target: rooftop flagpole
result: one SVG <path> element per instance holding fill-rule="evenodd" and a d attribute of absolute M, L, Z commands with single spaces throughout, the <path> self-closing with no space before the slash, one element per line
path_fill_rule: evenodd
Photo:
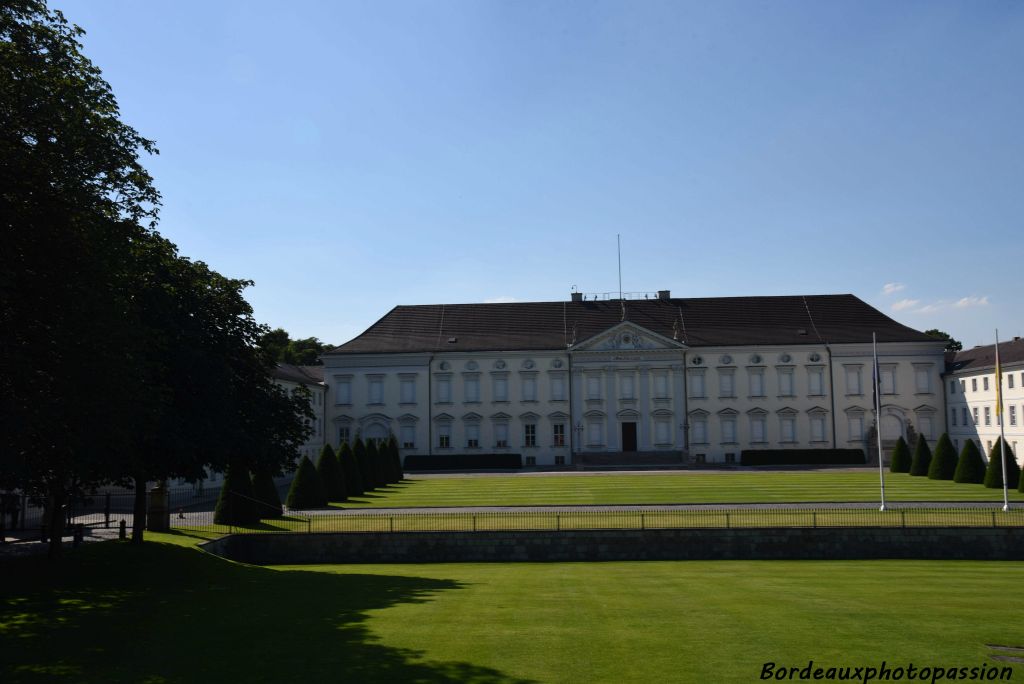
<path fill-rule="evenodd" d="M 876 420 L 876 431 L 878 454 L 881 500 L 880 511 L 886 511 L 885 494 L 884 469 L 883 470 L 884 453 L 882 447 L 880 401 L 881 392 L 877 350 L 876 334 L 872 332 L 873 361 L 872 372 L 873 379 L 874 405 Z"/>
<path fill-rule="evenodd" d="M 1007 471 L 1005 448 L 1005 430 L 1003 416 L 1002 385 L 1001 367 L 1000 363 L 998 329 L 995 329 L 995 364 L 996 404 L 996 413 L 997 419 L 1000 429 L 1000 456 L 1002 472 L 1004 504 L 1002 511 L 1009 512 L 1008 494 Z"/>

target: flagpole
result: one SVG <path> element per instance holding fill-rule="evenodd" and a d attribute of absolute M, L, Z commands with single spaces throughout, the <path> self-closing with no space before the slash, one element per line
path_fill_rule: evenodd
<path fill-rule="evenodd" d="M 884 474 L 883 463 L 884 459 L 883 456 L 881 430 L 880 397 L 881 392 L 878 362 L 876 335 L 873 331 L 872 336 L 873 358 L 873 382 L 876 424 L 876 431 L 878 454 L 881 500 L 880 511 L 886 511 Z"/>
<path fill-rule="evenodd" d="M 1003 510 L 1005 512 L 1009 511 L 1008 494 L 1007 471 L 1005 451 L 1005 429 L 1003 417 L 1002 384 L 1000 359 L 999 356 L 999 347 L 998 328 L 995 331 L 995 357 L 996 365 L 995 369 L 996 397 L 996 414 L 1000 429 L 1000 456 L 1002 472 L 1004 504 Z"/>

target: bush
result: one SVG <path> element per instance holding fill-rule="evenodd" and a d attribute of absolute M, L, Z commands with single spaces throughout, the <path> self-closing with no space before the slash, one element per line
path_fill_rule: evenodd
<path fill-rule="evenodd" d="M 955 449 L 947 433 L 943 433 L 939 439 L 932 457 L 928 472 L 928 478 L 936 480 L 952 480 L 957 468 L 957 455 Z"/>
<path fill-rule="evenodd" d="M 357 437 L 353 445 L 353 455 L 354 461 L 358 469 L 361 481 L 361 485 L 364 493 L 374 489 L 374 480 L 372 476 L 371 467 L 367 457 L 367 447 L 360 437 Z"/>
<path fill-rule="evenodd" d="M 1006 465 L 1007 487 L 1014 490 L 1019 486 L 1020 470 L 1010 445 L 1003 442 L 1002 438 L 998 438 L 990 451 L 989 460 L 984 479 L 984 485 L 988 488 L 1003 488 L 1002 468 L 1000 461 L 1000 442 L 1005 443 L 1005 459 Z"/>
<path fill-rule="evenodd" d="M 928 475 L 932 457 L 931 451 L 923 435 L 918 435 L 917 438 L 910 470 L 910 476 L 926 476 Z"/>
<path fill-rule="evenodd" d="M 404 468 L 410 470 L 467 470 L 490 469 L 518 469 L 522 467 L 522 458 L 520 454 L 501 453 L 497 454 L 474 454 L 412 455 L 406 456 L 404 460 Z"/>
<path fill-rule="evenodd" d="M 912 462 L 908 445 L 901 435 L 899 438 L 893 450 L 891 458 L 890 471 L 894 473 L 910 473 Z"/>
<path fill-rule="evenodd" d="M 234 465 L 227 468 L 219 499 L 216 505 L 214 516 L 214 524 L 247 526 L 259 523 L 259 515 L 254 504 L 254 499 L 252 485 L 247 468 L 240 465 Z"/>
<path fill-rule="evenodd" d="M 780 465 L 840 465 L 863 464 L 867 461 L 863 449 L 761 449 L 759 450 L 742 450 L 740 462 L 745 466 Z"/>
<path fill-rule="evenodd" d="M 329 444 L 325 444 L 321 450 L 317 466 L 317 471 L 323 484 L 328 501 L 340 502 L 345 500 L 347 496 L 343 473 L 333 449 Z"/>
<path fill-rule="evenodd" d="M 285 503 L 289 509 L 298 509 L 319 508 L 327 506 L 326 492 L 320 477 L 315 467 L 308 457 L 303 456 L 295 477 L 292 483 Z"/>
<path fill-rule="evenodd" d="M 381 476 L 381 463 L 380 452 L 376 439 L 369 439 L 366 443 L 366 460 L 368 465 L 369 481 L 373 490 L 382 487 L 384 483 Z"/>
<path fill-rule="evenodd" d="M 283 515 L 282 507 L 278 491 L 270 471 L 262 470 L 254 473 L 252 480 L 253 497 L 257 500 L 255 504 L 259 518 L 277 518 Z"/>
<path fill-rule="evenodd" d="M 337 456 L 342 468 L 344 475 L 347 494 L 349 497 L 362 495 L 364 491 L 361 474 L 352 449 L 347 442 L 341 443 L 337 452 Z"/>
<path fill-rule="evenodd" d="M 392 435 L 388 442 L 389 464 L 390 464 L 391 480 L 392 483 L 397 483 L 403 480 L 404 478 L 400 453 L 396 438 Z"/>
<path fill-rule="evenodd" d="M 953 480 L 958 483 L 968 483 L 981 484 L 985 477 L 985 464 L 975 440 L 967 439 L 961 451 Z"/>

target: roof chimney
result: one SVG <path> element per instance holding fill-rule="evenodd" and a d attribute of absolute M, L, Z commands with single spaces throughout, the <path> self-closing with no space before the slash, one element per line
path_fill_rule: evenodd
<path fill-rule="evenodd" d="M 657 294 L 659 300 L 670 300 L 670 290 L 659 290 Z"/>
<path fill-rule="evenodd" d="M 579 292 L 571 292 L 571 302 L 583 302 L 583 293 Z"/>

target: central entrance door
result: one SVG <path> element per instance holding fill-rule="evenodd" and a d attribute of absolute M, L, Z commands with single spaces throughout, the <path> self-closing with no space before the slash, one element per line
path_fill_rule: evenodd
<path fill-rule="evenodd" d="M 623 452 L 637 452 L 637 426 L 636 422 L 621 422 L 621 443 Z"/>

